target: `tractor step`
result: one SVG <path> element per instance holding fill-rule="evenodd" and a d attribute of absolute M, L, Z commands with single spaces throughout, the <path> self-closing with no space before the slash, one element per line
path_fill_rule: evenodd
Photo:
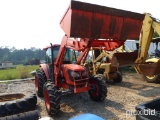
<path fill-rule="evenodd" d="M 66 91 L 61 91 L 61 95 L 59 96 L 65 96 L 66 95 L 74 93 L 73 92 L 73 90 L 68 90 Z"/>

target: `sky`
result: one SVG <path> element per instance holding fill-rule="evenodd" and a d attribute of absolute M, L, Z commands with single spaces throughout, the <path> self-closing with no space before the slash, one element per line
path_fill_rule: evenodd
<path fill-rule="evenodd" d="M 60 27 L 60 21 L 65 12 L 69 5 L 70 1 L 71 0 L 0 0 L 0 47 L 3 46 L 3 47 L 7 46 L 10 48 L 14 46 L 18 49 L 28 48 L 26 49 L 28 49 L 32 47 L 39 48 L 43 48 L 51 43 L 54 44 L 60 44 L 63 36 L 65 34 Z M 160 12 L 159 14 L 160 9 L 159 4 L 160 6 L 160 0 L 77 0 L 79 1 L 102 5 L 104 6 L 116 8 L 135 12 L 142 13 L 150 13 L 157 18 L 160 19 Z"/>

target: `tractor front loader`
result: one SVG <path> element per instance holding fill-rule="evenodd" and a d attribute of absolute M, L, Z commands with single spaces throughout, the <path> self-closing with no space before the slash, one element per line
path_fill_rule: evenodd
<path fill-rule="evenodd" d="M 75 94 L 84 92 L 88 92 L 91 99 L 98 102 L 105 100 L 107 95 L 107 88 L 104 80 L 100 77 L 96 75 L 90 76 L 88 70 L 80 64 L 84 64 L 91 47 L 100 47 L 104 48 L 109 51 L 112 51 L 124 44 L 125 39 L 138 39 L 141 29 L 142 23 L 144 18 L 144 14 L 135 13 L 128 11 L 120 10 L 112 8 L 71 0 L 70 5 L 61 20 L 60 25 L 63 30 L 65 34 L 59 46 L 53 45 L 49 47 L 45 48 L 49 60 L 48 64 L 41 64 L 40 69 L 37 73 L 35 77 L 36 90 L 39 96 L 44 96 L 47 111 L 49 115 L 56 115 L 60 109 L 60 104 L 61 96 L 68 94 L 74 93 Z M 76 52 L 78 52 L 81 54 L 77 57 Z"/>
<path fill-rule="evenodd" d="M 122 75 L 120 71 L 118 71 L 119 65 L 118 61 L 116 60 L 118 59 L 113 56 L 113 55 L 118 52 L 116 48 L 114 51 L 106 51 L 104 47 L 103 48 L 101 47 L 92 47 L 91 50 L 91 54 L 92 58 L 91 60 L 86 62 L 84 66 L 88 69 L 91 75 L 95 75 L 100 76 L 105 78 L 106 82 L 109 80 L 113 80 L 115 82 L 121 82 L 122 80 Z"/>
<path fill-rule="evenodd" d="M 123 78 L 122 79 L 122 74 L 119 70 L 119 67 L 124 67 L 134 65 L 135 61 L 136 60 L 138 55 L 138 51 L 132 51 L 126 52 L 124 48 L 125 45 L 123 43 L 123 45 L 112 51 L 107 51 L 105 47 L 93 47 L 91 48 L 91 52 L 92 60 L 86 62 L 85 65 L 88 69 L 92 75 L 96 75 L 101 76 L 106 78 L 103 79 L 107 80 L 105 81 L 112 80 L 117 83 L 117 82 L 121 82 Z M 129 56 L 131 57 L 128 57 Z"/>

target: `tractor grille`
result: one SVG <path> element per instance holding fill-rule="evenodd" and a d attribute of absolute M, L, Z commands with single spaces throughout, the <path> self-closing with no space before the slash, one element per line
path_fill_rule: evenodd
<path fill-rule="evenodd" d="M 87 91 L 90 89 L 89 82 L 89 76 L 87 71 L 86 70 L 82 71 L 74 71 L 68 70 L 68 74 L 70 79 L 73 83 L 72 85 L 74 86 L 74 93 L 78 93 L 82 92 Z"/>
<path fill-rule="evenodd" d="M 81 83 L 81 82 L 87 82 L 89 77 L 88 77 L 88 73 L 86 73 L 86 71 L 72 71 L 72 70 L 68 70 L 68 74 L 69 74 L 70 79 L 72 82 L 78 82 L 78 83 Z M 84 73 L 85 72 L 85 73 Z M 74 74 L 73 74 L 74 73 Z M 86 74 L 85 73 L 86 73 Z"/>

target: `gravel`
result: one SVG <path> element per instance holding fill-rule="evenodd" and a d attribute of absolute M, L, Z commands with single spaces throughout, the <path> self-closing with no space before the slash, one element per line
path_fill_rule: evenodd
<path fill-rule="evenodd" d="M 135 120 L 135 116 L 131 115 L 127 116 L 125 112 L 129 110 L 134 112 L 135 110 L 135 106 L 141 103 L 160 97 L 160 84 L 150 83 L 148 83 L 142 79 L 141 75 L 137 74 L 125 74 L 127 73 L 123 74 L 123 81 L 120 83 L 115 83 L 111 81 L 107 82 L 108 94 L 105 101 L 100 103 L 95 102 L 90 99 L 88 93 L 74 94 L 63 96 L 61 102 L 61 110 L 58 116 L 51 118 L 54 120 L 66 120 L 68 119 L 84 113 L 88 113 L 95 114 L 105 119 L 110 120 Z M 21 81 L 9 83 L 6 84 L 2 83 L 0 85 L 0 94 L 9 93 L 22 93 L 35 92 L 34 80 L 29 80 L 27 81 Z M 44 99 L 42 98 L 38 98 L 38 101 L 37 108 L 41 117 L 45 117 L 48 116 L 45 108 Z"/>

